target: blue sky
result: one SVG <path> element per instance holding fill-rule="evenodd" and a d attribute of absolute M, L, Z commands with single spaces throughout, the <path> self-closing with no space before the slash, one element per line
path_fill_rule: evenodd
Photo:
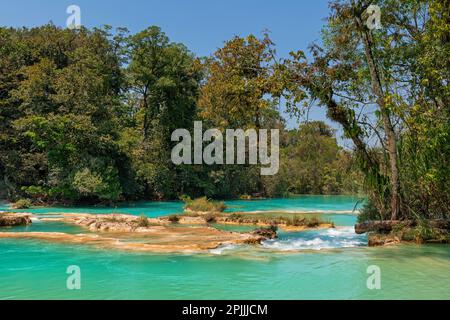
<path fill-rule="evenodd" d="M 65 26 L 68 15 L 65 11 L 70 4 L 78 5 L 81 9 L 81 21 L 84 26 L 90 27 L 108 24 L 114 27 L 126 27 L 132 32 L 137 32 L 151 25 L 159 25 L 172 41 L 182 42 L 192 51 L 200 56 L 210 55 L 226 41 L 236 35 L 244 36 L 250 34 L 261 35 L 264 30 L 270 30 L 272 40 L 276 43 L 278 55 L 282 57 L 294 50 L 306 50 L 309 44 L 320 39 L 320 31 L 328 12 L 328 0 L 191 0 L 96 0 L 74 0 L 70 1 L 58 0 L 0 0 L 0 26 L 26 27 L 42 25 L 51 21 L 58 26 Z M 326 120 L 324 109 L 314 108 L 310 114 L 310 119 Z M 293 120 L 287 121 L 291 127 L 296 125 Z"/>

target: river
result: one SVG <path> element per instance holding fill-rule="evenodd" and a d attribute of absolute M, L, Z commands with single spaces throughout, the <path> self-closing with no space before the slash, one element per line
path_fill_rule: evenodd
<path fill-rule="evenodd" d="M 366 235 L 355 235 L 353 226 L 357 218 L 352 212 L 358 199 L 354 197 L 340 196 L 299 196 L 287 199 L 256 200 L 250 201 L 227 201 L 228 211 L 277 212 L 318 212 L 321 217 L 335 222 L 336 229 L 288 233 L 281 232 L 277 240 L 266 241 L 261 247 L 249 246 L 230 246 L 212 250 L 206 254 L 187 255 L 135 253 L 102 250 L 84 246 L 57 244 L 33 240 L 12 240 L 0 239 L 0 299 L 248 299 L 252 300 L 265 299 L 450 299 L 450 245 L 402 245 L 379 248 L 368 248 Z M 115 208 L 87 207 L 65 208 L 40 208 L 26 211 L 42 216 L 56 215 L 63 212 L 146 214 L 149 218 L 182 212 L 182 204 L 178 202 L 137 202 Z M 55 222 L 41 222 L 37 220 L 29 227 L 2 228 L 0 232 L 54 232 L 81 233 L 83 229 Z M 81 274 L 81 290 L 68 290 L 66 286 L 67 268 L 72 265 L 80 266 Z M 370 290 L 367 285 L 371 265 L 380 269 L 381 288 Z M 2 204 L 0 210 L 8 210 L 7 204 Z"/>

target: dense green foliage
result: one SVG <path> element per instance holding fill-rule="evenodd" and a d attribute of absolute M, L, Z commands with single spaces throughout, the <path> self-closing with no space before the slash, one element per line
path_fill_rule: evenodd
<path fill-rule="evenodd" d="M 374 1 L 381 7 L 383 28 L 371 31 L 366 25 L 368 2 L 343 0 L 331 3 L 331 11 L 320 45 L 312 44 L 310 59 L 301 51 L 292 53 L 289 59 L 277 60 L 275 46 L 266 34 L 262 39 L 253 36 L 232 38 L 208 58 L 195 57 L 184 45 L 172 42 L 157 26 L 132 35 L 123 29 L 64 30 L 51 25 L 30 29 L 0 28 L 0 196 L 15 200 L 29 197 L 34 203 L 65 202 L 111 202 L 139 199 L 175 199 L 185 194 L 195 198 L 237 198 L 243 196 L 282 196 L 293 193 L 333 194 L 365 192 L 370 198 L 362 217 L 369 219 L 418 219 L 447 218 L 449 210 L 450 187 L 449 44 L 450 35 L 448 3 L 436 0 L 384 0 Z M 175 143 L 171 141 L 171 133 L 178 128 L 192 129 L 196 120 L 202 120 L 205 128 L 280 129 L 280 172 L 274 176 L 261 176 L 259 165 L 174 165 L 169 158 Z M 326 108 L 329 118 L 342 126 L 346 137 L 354 143 L 354 150 L 345 150 L 338 146 L 334 131 L 322 122 L 306 122 L 294 130 L 287 130 L 279 106 L 286 105 L 286 111 L 296 116 L 313 103 Z"/>
<path fill-rule="evenodd" d="M 364 185 L 370 200 L 362 217 L 370 219 L 395 219 L 404 218 L 419 219 L 447 218 L 450 210 L 450 163 L 450 117 L 449 113 L 450 97 L 449 71 L 450 41 L 450 14 L 448 1 L 432 0 L 382 0 L 373 2 L 342 0 L 331 3 L 331 14 L 323 33 L 323 44 L 311 46 L 312 59 L 308 61 L 302 52 L 293 53 L 291 58 L 279 66 L 291 95 L 304 99 L 305 89 L 309 99 L 313 99 L 326 108 L 331 119 L 341 124 L 347 137 L 353 140 L 359 166 L 364 175 Z M 369 4 L 376 4 L 382 9 L 382 28 L 373 30 L 367 27 Z"/>
<path fill-rule="evenodd" d="M 209 59 L 198 59 L 183 45 L 171 42 L 159 28 L 152 27 L 132 36 L 122 28 L 112 34 L 110 28 L 87 30 L 64 30 L 51 25 L 30 29 L 0 29 L 0 176 L 2 196 L 14 200 L 27 197 L 36 203 L 63 202 L 112 202 L 137 199 L 176 199 L 183 193 L 193 197 L 228 198 L 244 195 L 279 196 L 288 192 L 315 193 L 357 192 L 355 170 L 351 171 L 351 154 L 339 149 L 331 130 L 322 123 L 305 124 L 300 130 L 287 131 L 277 109 L 278 99 L 274 64 L 270 61 L 272 44 L 267 37 L 261 40 L 251 36 L 246 39 L 236 38 L 228 42 Z M 258 167 L 246 165 L 222 166 L 175 166 L 169 159 L 174 144 L 171 140 L 171 133 L 178 128 L 192 129 L 194 120 L 203 120 L 205 127 L 234 128 L 276 127 L 282 130 L 283 150 L 282 175 L 262 179 Z"/>

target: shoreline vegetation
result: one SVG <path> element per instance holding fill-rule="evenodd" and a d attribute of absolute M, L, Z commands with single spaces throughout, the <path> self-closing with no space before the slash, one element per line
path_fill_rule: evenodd
<path fill-rule="evenodd" d="M 358 234 L 368 233 L 368 245 L 372 247 L 375 246 L 382 246 L 400 243 L 433 244 L 450 244 L 450 220 L 434 220 L 424 221 L 405 220 L 401 221 L 369 221 L 355 225 L 355 232 Z"/>

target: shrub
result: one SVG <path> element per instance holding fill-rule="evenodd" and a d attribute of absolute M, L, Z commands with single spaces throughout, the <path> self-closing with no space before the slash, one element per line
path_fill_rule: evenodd
<path fill-rule="evenodd" d="M 210 200 L 205 197 L 204 197 L 193 200 L 187 200 L 185 203 L 185 208 L 186 210 L 190 210 L 196 212 L 223 212 L 226 208 L 224 202 L 220 201 L 214 201 Z"/>
<path fill-rule="evenodd" d="M 180 219 L 177 215 L 170 215 L 168 218 L 168 220 L 172 223 L 178 223 Z"/>
<path fill-rule="evenodd" d="M 16 209 L 28 209 L 32 206 L 32 202 L 28 199 L 21 199 L 19 200 L 13 204 L 13 208 Z"/>
<path fill-rule="evenodd" d="M 119 219 L 116 215 L 112 215 L 112 216 L 105 218 L 105 221 L 113 223 L 120 222 L 121 222 L 122 219 Z"/>
<path fill-rule="evenodd" d="M 416 227 L 412 229 L 414 239 L 418 244 L 424 243 L 428 240 L 433 239 L 435 239 L 439 238 L 438 231 L 433 228 L 432 228 L 428 222 L 422 221 L 421 221 Z"/>
<path fill-rule="evenodd" d="M 292 220 L 292 225 L 295 226 L 303 226 L 305 223 L 306 219 L 302 217 L 294 217 Z"/>
<path fill-rule="evenodd" d="M 234 222 L 239 221 L 242 219 L 242 215 L 235 213 L 231 214 L 228 218 L 229 220 Z"/>
<path fill-rule="evenodd" d="M 138 228 L 139 227 L 149 227 L 150 225 L 150 223 L 148 219 L 145 215 L 141 215 L 137 221 Z"/>
<path fill-rule="evenodd" d="M 192 200 L 189 196 L 185 195 L 181 195 L 179 198 L 180 200 L 186 204 L 192 202 Z"/>
<path fill-rule="evenodd" d="M 311 228 L 315 227 L 318 227 L 320 225 L 320 221 L 317 217 L 313 217 L 306 221 L 306 226 Z"/>
<path fill-rule="evenodd" d="M 360 212 L 358 216 L 358 223 L 363 223 L 367 221 L 371 221 L 382 220 L 377 208 L 373 204 L 371 201 L 368 201 L 363 207 Z"/>
<path fill-rule="evenodd" d="M 47 196 L 47 189 L 46 191 L 43 187 L 37 186 L 31 186 L 27 187 L 22 187 L 21 190 L 26 193 L 26 194 L 32 198 L 43 198 Z"/>
<path fill-rule="evenodd" d="M 117 169 L 110 167 L 103 168 L 100 173 L 93 171 L 89 168 L 85 168 L 75 173 L 72 184 L 73 189 L 82 197 L 97 197 L 102 200 L 106 200 L 115 201 L 119 199 L 122 192 L 119 180 Z"/>

